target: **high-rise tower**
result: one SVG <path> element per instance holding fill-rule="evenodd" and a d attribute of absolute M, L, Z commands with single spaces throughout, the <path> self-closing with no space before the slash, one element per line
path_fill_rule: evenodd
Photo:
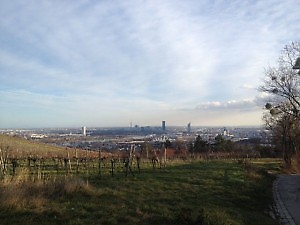
<path fill-rule="evenodd" d="M 162 130 L 165 131 L 166 129 L 166 121 L 162 121 Z"/>
<path fill-rule="evenodd" d="M 87 132 L 86 134 L 86 126 L 83 126 L 82 129 L 82 135 L 85 136 L 86 136 Z"/>
<path fill-rule="evenodd" d="M 187 132 L 190 133 L 191 131 L 191 122 L 189 122 L 187 126 Z"/>

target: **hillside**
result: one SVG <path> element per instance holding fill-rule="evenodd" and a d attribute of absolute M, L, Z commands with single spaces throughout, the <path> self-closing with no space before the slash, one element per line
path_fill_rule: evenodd
<path fill-rule="evenodd" d="M 133 163 L 129 177 L 125 171 L 124 161 L 118 163 L 110 159 L 100 161 L 97 157 L 86 160 L 77 160 L 73 158 L 76 150 L 57 147 L 23 139 L 19 137 L 0 135 L 0 156 L 8 154 L 11 159 L 6 162 L 6 167 L 0 171 L 0 218 L 1 224 L 19 224 L 21 220 L 29 224 L 157 224 L 230 224 L 249 225 L 263 224 L 274 225 L 278 223 L 267 214 L 272 203 L 272 184 L 275 177 L 266 171 L 278 171 L 280 163 L 276 160 L 262 159 L 242 163 L 232 160 L 168 161 L 167 167 L 159 168 L 146 161 L 141 164 L 138 170 Z M 31 155 L 41 157 L 36 160 L 17 160 L 17 166 L 13 167 L 14 158 L 27 157 Z M 97 152 L 77 150 L 78 156 L 82 154 L 89 157 L 93 154 L 99 156 Z M 55 156 L 61 156 L 66 157 L 69 152 L 70 160 L 49 158 Z"/>
<path fill-rule="evenodd" d="M 29 174 L 26 180 L 23 174 L 22 180 L 19 175 L 12 179 L 4 179 L 0 184 L 0 218 L 1 224 L 19 224 L 23 220 L 27 224 L 39 225 L 46 224 L 112 224 L 131 224 L 150 225 L 163 224 L 170 225 L 178 224 L 182 225 L 186 224 L 221 225 L 227 224 L 238 225 L 255 225 L 259 224 L 274 225 L 279 223 L 267 214 L 272 203 L 272 183 L 275 176 L 269 174 L 265 170 L 277 171 L 279 166 L 277 162 L 265 160 L 254 161 L 246 167 L 233 161 L 209 161 L 179 162 L 163 169 L 154 169 L 143 164 L 143 170 L 133 176 L 124 177 L 124 173 L 116 173 L 114 177 L 109 174 L 103 174 L 99 175 L 97 167 L 89 166 L 89 172 L 70 176 L 66 172 L 52 173 L 52 178 L 43 179 L 42 172 L 41 176 L 42 180 L 33 179 L 36 175 Z M 30 168 L 33 173 L 34 168 Z"/>
<path fill-rule="evenodd" d="M 66 156 L 68 152 L 65 148 L 55 146 L 27 140 L 20 137 L 15 136 L 11 136 L 0 134 L 0 147 L 2 151 L 6 151 L 9 153 L 10 157 L 19 157 L 23 156 L 25 157 L 30 155 L 49 156 Z M 70 154 L 74 154 L 74 150 L 69 150 Z"/>

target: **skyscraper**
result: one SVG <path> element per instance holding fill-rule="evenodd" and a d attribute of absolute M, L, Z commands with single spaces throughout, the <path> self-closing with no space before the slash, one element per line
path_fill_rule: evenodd
<path fill-rule="evenodd" d="M 162 130 L 165 131 L 166 129 L 166 121 L 162 121 Z"/>
<path fill-rule="evenodd" d="M 191 122 L 189 122 L 187 126 L 187 132 L 190 133 L 191 131 Z"/>
<path fill-rule="evenodd" d="M 82 135 L 85 136 L 86 136 L 86 126 L 83 126 L 82 129 Z"/>

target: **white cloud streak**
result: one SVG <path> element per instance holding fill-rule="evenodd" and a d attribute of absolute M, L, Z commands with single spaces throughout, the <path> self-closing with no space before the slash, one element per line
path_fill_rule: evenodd
<path fill-rule="evenodd" d="M 264 103 L 266 99 L 264 96 L 258 96 L 254 98 L 253 98 L 238 100 L 231 100 L 223 102 L 215 101 L 202 103 L 196 106 L 196 110 L 200 110 L 217 111 L 225 111 L 223 110 L 230 111 L 254 111 L 262 108 Z"/>

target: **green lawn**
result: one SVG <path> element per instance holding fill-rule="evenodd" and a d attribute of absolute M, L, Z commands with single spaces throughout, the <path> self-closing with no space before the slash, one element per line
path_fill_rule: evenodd
<path fill-rule="evenodd" d="M 62 177 L 44 183 L 38 182 L 22 181 L 3 182 L 0 186 L 0 224 L 20 224 L 22 220 L 24 224 L 156 224 L 207 224 L 214 225 L 221 224 L 258 225 L 279 224 L 270 218 L 267 213 L 272 202 L 272 182 L 274 178 L 273 174 L 278 170 L 279 162 L 271 160 L 264 160 L 245 165 L 230 161 L 208 161 L 175 163 L 163 169 L 142 168 L 141 173 L 126 177 L 121 173 L 117 173 L 113 178 L 109 174 L 98 177 L 97 172 L 87 175 Z"/>

